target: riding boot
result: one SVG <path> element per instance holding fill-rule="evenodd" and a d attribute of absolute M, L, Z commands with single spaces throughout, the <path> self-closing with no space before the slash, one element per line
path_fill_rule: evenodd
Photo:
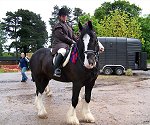
<path fill-rule="evenodd" d="M 60 53 L 58 53 L 55 59 L 55 70 L 53 75 L 57 77 L 60 77 L 61 75 L 61 69 L 60 69 L 62 64 L 63 58 L 64 58 L 62 54 Z"/>

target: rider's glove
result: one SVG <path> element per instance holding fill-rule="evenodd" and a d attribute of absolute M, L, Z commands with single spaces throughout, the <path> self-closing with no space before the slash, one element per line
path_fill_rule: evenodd
<path fill-rule="evenodd" d="M 77 43 L 73 40 L 72 39 L 72 44 L 76 44 Z"/>
<path fill-rule="evenodd" d="M 76 43 L 73 39 L 72 41 L 72 45 L 70 46 L 75 46 L 76 44 Z"/>

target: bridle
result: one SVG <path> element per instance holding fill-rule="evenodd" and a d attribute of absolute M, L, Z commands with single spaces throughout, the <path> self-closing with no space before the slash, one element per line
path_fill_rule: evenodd
<path fill-rule="evenodd" d="M 93 54 L 95 56 L 95 59 L 96 59 L 96 63 L 98 63 L 99 60 L 98 59 L 99 59 L 99 54 L 101 53 L 99 51 L 94 51 L 94 50 L 87 50 L 83 52 L 83 54 Z M 77 44 L 74 45 L 74 47 L 76 47 L 78 53 L 78 58 L 79 58 L 80 63 L 84 66 L 84 63 L 81 58 L 80 51 L 79 51 Z M 98 41 L 97 41 L 98 42 Z M 97 44 L 98 44 L 98 43 Z"/>
<path fill-rule="evenodd" d="M 100 52 L 98 51 L 91 50 L 87 50 L 82 53 L 87 54 L 93 54 L 95 56 L 96 60 L 97 63 L 98 61 L 98 60 Z M 96 43 L 98 47 L 98 40 L 96 36 Z"/>

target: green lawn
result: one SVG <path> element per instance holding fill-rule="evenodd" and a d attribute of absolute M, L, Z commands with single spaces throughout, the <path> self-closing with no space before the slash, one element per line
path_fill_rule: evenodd
<path fill-rule="evenodd" d="M 4 73 L 4 70 L 2 69 L 0 69 L 0 73 Z"/>
<path fill-rule="evenodd" d="M 147 61 L 150 65 L 150 59 L 149 59 Z"/>

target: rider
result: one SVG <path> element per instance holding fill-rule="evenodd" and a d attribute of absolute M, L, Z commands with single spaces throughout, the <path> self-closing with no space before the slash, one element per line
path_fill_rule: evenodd
<path fill-rule="evenodd" d="M 61 8 L 59 11 L 58 15 L 59 21 L 54 27 L 52 31 L 52 34 L 54 39 L 52 43 L 52 53 L 53 55 L 56 54 L 55 63 L 55 70 L 53 75 L 57 77 L 60 77 L 61 75 L 61 68 L 60 70 L 62 63 L 63 59 L 65 55 L 66 51 L 71 45 L 76 43 L 77 39 L 73 32 L 72 28 L 67 24 L 67 18 L 68 12 L 66 8 Z"/>

